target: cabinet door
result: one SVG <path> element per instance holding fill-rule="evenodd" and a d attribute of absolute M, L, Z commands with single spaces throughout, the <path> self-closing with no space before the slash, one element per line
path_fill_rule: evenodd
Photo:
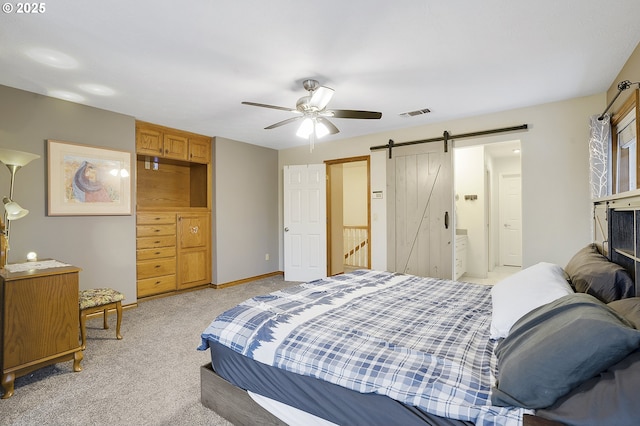
<path fill-rule="evenodd" d="M 136 147 L 136 152 L 140 154 L 145 154 L 155 156 L 163 156 L 163 136 L 161 132 L 156 130 L 144 128 L 137 128 Z"/>
<path fill-rule="evenodd" d="M 210 282 L 208 271 L 208 264 L 212 261 L 208 257 L 208 251 L 203 249 L 204 250 L 194 250 L 181 253 L 180 258 L 179 272 L 180 276 L 179 288 L 187 288 L 203 284 Z"/>
<path fill-rule="evenodd" d="M 208 213 L 203 214 L 194 213 L 192 214 L 178 214 L 178 288 L 183 289 L 209 283 L 211 282 L 211 272 L 210 237 L 209 227 L 210 217 Z"/>
<path fill-rule="evenodd" d="M 179 241 L 179 248 L 182 249 L 199 248 L 207 246 L 208 238 L 208 215 L 181 215 L 178 217 Z"/>
<path fill-rule="evenodd" d="M 181 136 L 164 133 L 164 158 L 170 158 L 180 160 L 188 160 L 188 138 Z"/>
<path fill-rule="evenodd" d="M 209 140 L 203 140 L 191 138 L 189 141 L 189 161 L 207 164 L 210 162 L 211 154 L 211 144 Z"/>
<path fill-rule="evenodd" d="M 27 278 L 5 283 L 5 318 L 7 322 L 4 326 L 5 349 L 4 354 L 3 367 L 25 366 L 78 348 L 79 323 L 78 318 L 78 292 L 79 286 L 78 273 L 73 273 Z"/>

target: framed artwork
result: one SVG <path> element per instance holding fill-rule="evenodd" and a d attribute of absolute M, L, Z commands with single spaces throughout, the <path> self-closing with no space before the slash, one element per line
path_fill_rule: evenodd
<path fill-rule="evenodd" d="M 111 215 L 132 215 L 131 196 L 131 172 L 132 154 L 129 152 L 52 140 L 47 140 L 48 158 L 48 216 Z"/>

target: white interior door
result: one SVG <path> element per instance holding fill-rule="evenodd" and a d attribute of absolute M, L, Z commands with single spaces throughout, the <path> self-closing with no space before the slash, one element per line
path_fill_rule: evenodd
<path fill-rule="evenodd" d="M 453 252 L 452 241 L 454 233 L 453 214 L 452 150 L 444 151 L 443 144 L 431 143 L 393 149 L 393 159 L 388 160 L 387 174 L 389 194 L 388 201 L 388 244 L 389 248 L 388 263 L 389 270 L 414 275 L 451 279 L 453 275 Z"/>
<path fill-rule="evenodd" d="M 502 265 L 513 266 L 522 266 L 522 231 L 521 218 L 522 214 L 521 203 L 521 174 L 506 174 L 500 176 L 500 214 L 501 221 L 500 234 L 500 257 Z"/>
<path fill-rule="evenodd" d="M 313 165 L 284 166 L 284 279 L 288 281 L 309 281 L 326 277 L 327 270 L 326 227 L 326 168 L 324 163 Z"/>

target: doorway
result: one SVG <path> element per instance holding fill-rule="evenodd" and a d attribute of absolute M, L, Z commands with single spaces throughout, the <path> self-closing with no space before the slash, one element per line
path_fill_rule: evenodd
<path fill-rule="evenodd" d="M 518 271 L 521 267 L 521 179 L 520 140 L 481 144 L 471 144 L 454 148 L 455 204 L 455 212 L 456 234 L 466 235 L 466 263 L 465 272 L 458 280 L 491 284 L 507 275 Z M 510 252 L 508 258 L 503 255 Z"/>
<path fill-rule="evenodd" d="M 327 274 L 331 276 L 362 268 L 369 268 L 371 263 L 370 218 L 370 161 L 369 156 L 356 157 L 325 161 L 327 173 Z"/>

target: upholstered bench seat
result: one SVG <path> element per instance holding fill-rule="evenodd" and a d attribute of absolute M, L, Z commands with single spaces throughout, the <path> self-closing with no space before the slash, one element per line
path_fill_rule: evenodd
<path fill-rule="evenodd" d="M 95 289 L 80 290 L 79 295 L 79 301 L 80 323 L 82 346 L 83 351 L 86 347 L 86 319 L 87 315 L 101 311 L 103 312 L 103 328 L 108 330 L 108 310 L 115 309 L 117 314 L 116 331 L 116 335 L 117 339 L 122 339 L 120 332 L 122 313 L 122 306 L 121 301 L 125 298 L 123 294 L 110 288 L 97 288 Z"/>

